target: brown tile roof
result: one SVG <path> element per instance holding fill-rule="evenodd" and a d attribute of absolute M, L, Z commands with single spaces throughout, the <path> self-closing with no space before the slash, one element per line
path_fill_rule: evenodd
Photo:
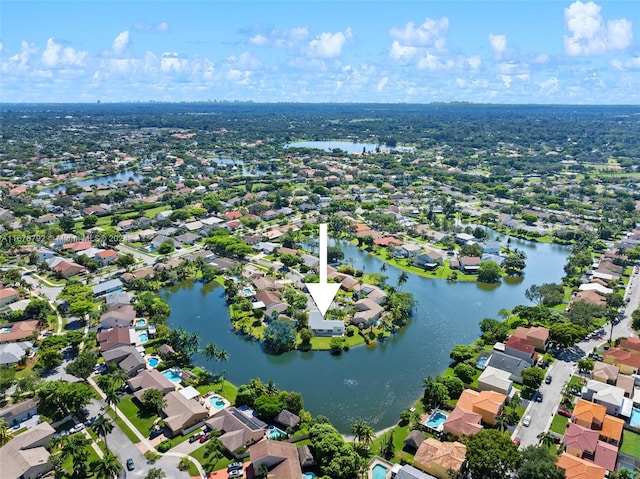
<path fill-rule="evenodd" d="M 14 288 L 8 287 L 9 288 L 4 288 L 0 289 L 0 299 L 4 299 L 9 298 L 13 296 L 19 295 L 19 291 L 15 290 Z"/>
<path fill-rule="evenodd" d="M 481 415 L 473 412 L 467 411 L 460 407 L 456 407 L 445 421 L 443 424 L 444 430 L 456 436 L 468 436 L 480 431 L 483 427 L 481 424 Z"/>
<path fill-rule="evenodd" d="M 595 418 L 600 424 L 604 421 L 606 413 L 606 407 L 583 399 L 578 399 L 578 400 L 574 409 L 573 416 L 574 421 L 581 420 L 591 424 Z"/>
<path fill-rule="evenodd" d="M 610 415 L 605 415 L 601 432 L 599 430 L 600 436 L 617 441 L 619 444 L 620 440 L 621 442 L 623 429 L 625 422 L 621 419 L 617 418 Z"/>
<path fill-rule="evenodd" d="M 640 353 L 640 338 L 629 338 L 625 339 L 621 339 L 619 345 L 620 348 Z"/>
<path fill-rule="evenodd" d="M 252 463 L 259 462 L 264 459 L 269 464 L 275 464 L 269 469 L 268 479 L 298 479 L 302 477 L 302 471 L 300 466 L 297 448 L 295 444 L 264 439 L 255 444 L 249 448 L 250 458 Z"/>
<path fill-rule="evenodd" d="M 557 459 L 557 466 L 566 470 L 566 479 L 605 479 L 606 469 L 591 462 L 571 455 L 565 452 Z"/>
<path fill-rule="evenodd" d="M 37 320 L 29 320 L 25 321 L 20 321 L 12 323 L 10 332 L 0 334 L 0 343 L 4 343 L 15 342 L 29 337 L 37 330 L 38 322 Z"/>
<path fill-rule="evenodd" d="M 447 470 L 459 471 L 466 460 L 466 446 L 459 442 L 440 442 L 432 438 L 428 438 L 421 443 L 414 457 L 414 466 L 422 469 L 428 472 L 434 465 Z"/>

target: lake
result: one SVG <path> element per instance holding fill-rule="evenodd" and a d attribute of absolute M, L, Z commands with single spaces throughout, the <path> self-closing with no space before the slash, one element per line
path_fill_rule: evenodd
<path fill-rule="evenodd" d="M 219 167 L 224 167 L 228 171 L 234 171 L 241 170 L 243 176 L 265 176 L 268 172 L 264 170 L 247 168 L 244 162 L 245 161 L 228 158 L 210 157 L 205 159 L 211 163 L 215 163 Z"/>
<path fill-rule="evenodd" d="M 329 152 L 335 149 L 339 149 L 347 153 L 362 153 L 364 148 L 368 152 L 374 152 L 378 147 L 383 151 L 390 151 L 389 147 L 385 145 L 380 145 L 369 143 L 361 143 L 345 141 L 339 141 L 299 141 L 291 143 L 285 145 L 285 148 L 310 148 L 324 150 Z"/>
<path fill-rule="evenodd" d="M 296 351 L 277 356 L 265 354 L 255 341 L 235 334 L 231 327 L 222 287 L 211 284 L 193 283 L 166 290 L 162 293 L 172 307 L 169 327 L 181 327 L 199 333 L 202 343 L 213 342 L 229 352 L 231 360 L 221 365 L 196 356 L 195 361 L 213 371 L 226 370 L 230 381 L 239 385 L 255 377 L 275 381 L 279 388 L 302 392 L 305 407 L 315 415 L 324 414 L 341 432 L 348 433 L 354 420 L 363 419 L 378 430 L 396 424 L 399 414 L 421 396 L 424 377 L 441 374 L 450 362 L 448 353 L 455 344 L 473 342 L 480 334 L 478 323 L 486 317 L 498 318 L 497 312 L 504 307 L 510 309 L 519 304 L 528 304 L 524 292 L 530 285 L 561 281 L 569 247 L 511 239 L 511 247 L 525 251 L 528 255 L 524 278 L 509 280 L 498 285 L 484 285 L 476 283 L 457 283 L 424 278 L 411 274 L 403 289 L 412 293 L 418 302 L 414 317 L 403 331 L 372 347 L 359 346 L 336 357 L 325 351 L 304 353 Z M 353 260 L 353 265 L 368 272 L 379 271 L 383 262 L 348 243 L 340 243 L 346 261 Z M 387 266 L 388 284 L 395 284 L 400 274 L 398 269 Z"/>
<path fill-rule="evenodd" d="M 60 191 L 65 191 L 70 186 L 75 186 L 86 187 L 94 185 L 104 185 L 116 182 L 126 182 L 132 179 L 138 183 L 143 177 L 143 175 L 133 172 L 133 170 L 125 170 L 114 174 L 102 176 L 78 181 L 74 181 L 53 187 L 41 190 L 53 194 L 54 194 Z"/>

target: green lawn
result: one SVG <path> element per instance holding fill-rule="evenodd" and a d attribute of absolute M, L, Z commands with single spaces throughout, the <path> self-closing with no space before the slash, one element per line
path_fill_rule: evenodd
<path fill-rule="evenodd" d="M 218 384 L 211 384 L 197 387 L 197 390 L 202 394 L 212 391 L 222 396 L 228 400 L 234 405 L 238 388 L 233 384 L 225 380 L 224 385 L 222 391 L 220 389 Z"/>
<path fill-rule="evenodd" d="M 107 414 L 113 419 L 115 423 L 130 440 L 135 444 L 139 442 L 140 440 L 137 435 L 133 432 L 123 420 L 116 416 L 115 412 L 110 408 L 107 410 Z"/>
<path fill-rule="evenodd" d="M 619 450 L 624 453 L 634 457 L 640 459 L 640 434 L 624 429 L 623 434 L 622 444 Z"/>
<path fill-rule="evenodd" d="M 558 414 L 555 414 L 550 427 L 551 431 L 559 434 L 564 435 L 569 422 L 569 419 L 565 417 Z"/>
<path fill-rule="evenodd" d="M 137 404 L 132 400 L 132 396 L 128 397 L 122 398 L 118 404 L 118 407 L 123 414 L 127 417 L 143 436 L 147 436 L 152 429 L 154 421 L 158 418 L 158 415 L 151 411 L 139 408 Z"/>
<path fill-rule="evenodd" d="M 229 454 L 224 456 L 216 461 L 209 460 L 209 458 L 205 458 L 204 455 L 206 447 L 206 443 L 191 453 L 190 456 L 198 460 L 205 470 L 208 473 L 215 470 L 225 469 L 231 463 L 237 460 Z M 192 476 L 199 476 L 197 468 L 190 462 L 189 473 Z"/>

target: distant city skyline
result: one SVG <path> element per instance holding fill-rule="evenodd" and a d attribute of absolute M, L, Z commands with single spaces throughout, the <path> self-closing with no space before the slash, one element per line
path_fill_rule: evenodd
<path fill-rule="evenodd" d="M 190 1 L 59 1 L 3 0 L 0 6 L 0 102 L 175 102 L 196 101 L 425 103 L 440 102 L 574 104 L 640 104 L 640 5 L 636 0 L 595 2 L 547 0 L 477 1 L 370 0 Z"/>

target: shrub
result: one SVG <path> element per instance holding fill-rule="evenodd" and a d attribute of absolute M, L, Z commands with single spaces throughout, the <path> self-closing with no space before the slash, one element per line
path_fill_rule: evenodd
<path fill-rule="evenodd" d="M 169 451 L 167 450 L 171 449 L 171 443 L 169 440 L 165 440 L 158 444 L 159 445 L 155 448 L 160 452 L 163 453 Z"/>

